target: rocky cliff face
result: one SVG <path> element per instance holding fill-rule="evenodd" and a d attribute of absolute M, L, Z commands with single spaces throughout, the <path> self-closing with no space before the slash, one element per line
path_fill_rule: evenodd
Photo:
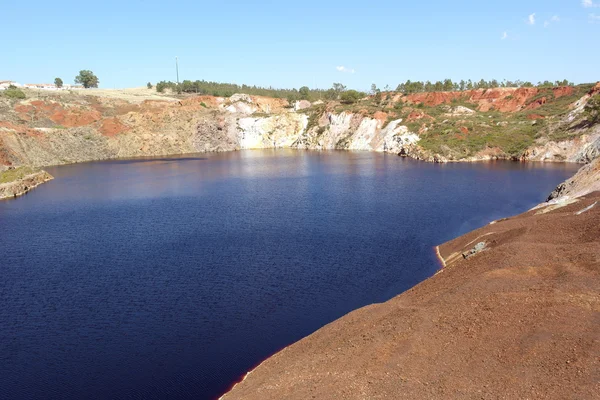
<path fill-rule="evenodd" d="M 595 191 L 600 191 L 600 158 L 597 158 L 590 163 L 582 167 L 575 176 L 565 182 L 560 184 L 548 197 L 548 202 L 557 202 L 580 197 Z"/>
<path fill-rule="evenodd" d="M 444 92 L 422 93 L 411 94 L 406 96 L 401 96 L 396 100 L 407 102 L 418 103 L 422 103 L 429 106 L 435 106 L 443 104 L 450 104 L 457 101 L 465 101 L 476 105 L 478 111 L 488 111 L 494 109 L 503 112 L 512 112 L 537 109 L 548 102 L 551 96 L 553 100 L 574 94 L 574 88 L 570 87 L 556 87 L 549 89 L 547 96 L 538 96 L 542 91 L 538 88 L 508 88 L 478 89 L 461 92 Z"/>
<path fill-rule="evenodd" d="M 43 166 L 121 157 L 149 156 L 262 148 L 287 147 L 306 149 L 344 149 L 399 152 L 417 143 L 419 139 L 397 120 L 390 122 L 353 113 L 336 114 L 329 112 L 313 115 L 282 108 L 280 104 L 270 104 L 264 99 L 256 99 L 249 96 L 236 96 L 229 100 L 219 99 L 208 106 L 206 102 L 193 99 L 176 102 L 145 102 L 141 104 L 129 104 L 105 99 L 100 102 L 88 99 L 68 103 L 52 99 L 42 100 L 28 100 L 15 105 L 4 103 L 4 119 L 0 124 L 0 161 L 5 165 Z M 308 126 L 311 119 L 319 123 Z"/>
<path fill-rule="evenodd" d="M 545 125 L 538 121 L 543 115 L 520 114 L 512 120 L 505 120 L 512 112 L 533 109 L 543 112 L 549 101 L 539 89 L 503 89 L 387 96 L 386 104 L 375 104 L 368 99 L 351 107 L 332 103 L 318 103 L 298 102 L 288 109 L 286 100 L 236 94 L 229 99 L 203 96 L 184 99 L 146 100 L 136 101 L 83 94 L 49 94 L 43 99 L 33 97 L 17 102 L 0 98 L 0 165 L 43 166 L 121 157 L 149 156 L 258 148 L 287 147 L 303 149 L 340 149 L 390 152 L 430 161 L 477 160 L 500 158 L 515 158 L 549 161 L 587 162 L 600 153 L 600 127 L 581 126 L 581 113 L 591 92 L 574 103 L 559 103 L 574 96 L 572 88 L 553 88 L 545 94 L 554 100 L 553 107 L 570 112 L 566 117 L 549 116 Z M 520 136 L 525 128 L 527 136 L 540 129 L 539 137 L 515 157 L 498 146 Z M 483 141 L 490 144 L 467 154 L 466 146 Z M 457 105 L 457 101 L 469 103 L 473 108 Z M 490 109 L 496 110 L 502 114 L 490 114 Z M 419 108 L 420 104 L 437 108 Z M 503 135 L 490 136 L 499 132 Z"/>

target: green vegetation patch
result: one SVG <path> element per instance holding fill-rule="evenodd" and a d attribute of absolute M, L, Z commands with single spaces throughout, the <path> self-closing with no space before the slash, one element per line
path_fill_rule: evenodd
<path fill-rule="evenodd" d="M 339 83 L 334 83 L 332 88 L 328 89 L 311 89 L 304 85 L 298 89 L 281 89 L 269 87 L 251 86 L 251 85 L 215 82 L 202 80 L 190 81 L 192 80 L 185 80 L 179 83 L 168 81 L 160 81 L 155 86 L 157 93 L 163 93 L 168 89 L 177 94 L 183 94 L 210 95 L 220 97 L 230 97 L 237 93 L 242 93 L 250 95 L 270 97 L 274 98 L 287 99 L 290 104 L 298 100 L 307 100 L 313 102 L 319 100 L 337 100 L 346 89 L 345 86 Z"/>
<path fill-rule="evenodd" d="M 600 95 L 598 94 L 589 100 L 585 107 L 584 111 L 586 119 L 590 124 L 600 123 Z"/>
<path fill-rule="evenodd" d="M 417 133 L 424 127 L 428 129 L 420 134 L 421 138 L 419 145 L 431 152 L 455 159 L 462 159 L 474 156 L 487 148 L 498 148 L 505 156 L 520 157 L 538 138 L 545 137 L 557 141 L 572 138 L 579 135 L 578 131 L 573 131 L 569 125 L 560 122 L 571 110 L 570 105 L 577 101 L 590 90 L 592 85 L 587 84 L 575 86 L 572 94 L 556 98 L 551 88 L 542 91 L 527 103 L 531 104 L 546 96 L 546 103 L 538 108 L 511 113 L 503 113 L 493 110 L 466 115 L 448 116 L 449 106 L 429 107 L 425 105 L 416 106 L 420 111 L 433 117 L 435 120 L 423 119 L 405 123 L 410 131 Z M 476 110 L 475 105 L 460 101 L 460 105 Z M 403 118 L 408 111 L 405 106 L 402 110 Z"/>
<path fill-rule="evenodd" d="M 307 132 L 318 125 L 320 117 L 326 112 L 326 104 L 318 104 L 320 105 L 313 106 L 309 108 L 299 111 L 306 114 L 307 114 L 309 118 L 306 129 Z"/>
<path fill-rule="evenodd" d="M 359 92 L 355 90 L 346 90 L 348 91 L 344 91 L 340 96 L 340 99 L 343 103 L 348 104 L 353 104 L 360 100 L 364 95 Z M 380 103 L 380 100 L 376 102 Z"/>
<path fill-rule="evenodd" d="M 427 131 L 422 133 L 420 144 L 423 148 L 432 152 L 457 159 L 461 159 L 471 157 L 488 148 L 499 148 L 506 156 L 517 157 L 522 155 L 526 149 L 532 145 L 537 137 L 546 129 L 545 122 L 541 120 L 534 121 L 526 120 L 524 116 L 520 118 L 513 114 L 488 111 L 467 116 L 443 117 L 437 116 L 436 122 L 426 123 Z M 424 121 L 417 121 L 407 124 L 411 131 L 419 131 Z M 424 110 L 430 115 L 431 109 Z"/>
<path fill-rule="evenodd" d="M 16 167 L 18 168 L 10 169 L 0 172 L 0 184 L 4 183 L 13 182 L 23 178 L 28 175 L 33 173 L 37 171 L 30 167 Z"/>
<path fill-rule="evenodd" d="M 559 97 L 558 99 L 555 99 L 553 92 L 551 97 L 547 96 L 548 102 L 533 111 L 533 112 L 546 117 L 565 115 L 572 110 L 568 107 L 577 101 L 591 90 L 591 85 L 579 85 L 574 88 L 575 89 L 572 95 Z"/>
<path fill-rule="evenodd" d="M 25 99 L 26 97 L 25 93 L 20 89 L 12 85 L 5 89 L 6 90 L 0 92 L 1 95 L 8 98 L 17 99 Z"/>

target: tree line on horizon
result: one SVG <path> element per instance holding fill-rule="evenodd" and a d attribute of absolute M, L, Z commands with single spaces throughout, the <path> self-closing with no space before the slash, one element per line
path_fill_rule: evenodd
<path fill-rule="evenodd" d="M 210 95 L 220 97 L 229 97 L 236 93 L 241 93 L 276 98 L 284 98 L 291 102 L 302 100 L 314 101 L 319 100 L 342 100 L 342 93 L 352 91 L 352 97 L 366 96 L 367 93 L 350 89 L 340 83 L 334 83 L 330 89 L 312 89 L 306 86 L 296 89 L 287 89 L 245 85 L 198 80 L 194 81 L 185 80 L 180 83 L 169 81 L 158 82 L 155 86 L 157 92 L 162 93 L 167 89 L 177 93 L 195 93 L 201 95 Z M 501 81 L 493 80 L 487 81 L 483 79 L 478 81 L 466 80 L 455 82 L 450 79 L 446 79 L 442 81 L 430 82 L 414 81 L 408 80 L 398 85 L 395 91 L 404 94 L 449 91 L 463 91 L 479 89 L 487 89 L 507 87 L 531 87 L 546 88 L 564 86 L 574 86 L 573 82 L 566 80 L 552 82 L 545 81 L 534 84 L 530 82 L 517 80 L 513 81 L 507 80 Z M 382 91 L 372 84 L 370 94 L 374 95 Z M 385 93 L 392 90 L 387 85 L 384 89 Z M 151 88 L 153 84 L 149 83 L 147 87 Z"/>
<path fill-rule="evenodd" d="M 286 89 L 245 85 L 241 85 L 230 83 L 224 83 L 201 80 L 192 81 L 190 80 L 185 80 L 178 84 L 171 81 L 163 81 L 156 83 L 155 87 L 157 92 L 162 93 L 167 89 L 177 93 L 195 93 L 201 95 L 210 95 L 220 97 L 229 97 L 236 93 L 277 98 L 284 98 L 291 102 L 299 100 L 304 100 L 315 101 L 320 99 L 325 100 L 334 100 L 339 98 L 343 92 L 347 91 L 347 87 L 340 83 L 334 83 L 330 89 L 312 89 L 306 86 L 301 87 L 298 89 Z M 151 88 L 151 83 L 148 83 L 148 87 Z"/>
<path fill-rule="evenodd" d="M 395 91 L 406 94 L 429 92 L 452 91 L 462 91 L 480 89 L 505 88 L 514 87 L 532 87 L 545 88 L 565 86 L 574 86 L 574 83 L 566 80 L 552 82 L 547 80 L 536 84 L 526 81 L 517 80 L 515 81 L 506 80 L 500 81 L 494 79 L 489 81 L 482 79 L 480 81 L 462 80 L 459 82 L 455 82 L 450 79 L 446 79 L 443 81 L 437 81 L 434 83 L 430 81 L 423 82 L 421 81 L 407 81 L 398 85 Z M 372 93 L 374 91 L 372 85 Z"/>

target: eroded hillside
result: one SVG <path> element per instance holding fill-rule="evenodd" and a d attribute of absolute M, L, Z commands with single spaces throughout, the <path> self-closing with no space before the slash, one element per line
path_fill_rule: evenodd
<path fill-rule="evenodd" d="M 283 147 L 310 149 L 344 149 L 389 152 L 432 161 L 473 160 L 497 158 L 585 162 L 599 149 L 600 129 L 585 122 L 583 108 L 589 97 L 600 90 L 600 85 L 539 89 L 541 88 L 510 88 L 403 95 L 385 92 L 380 98 L 370 97 L 351 104 L 300 101 L 290 106 L 286 100 L 236 94 L 229 98 L 206 96 L 178 98 L 162 96 L 121 96 L 115 91 L 109 95 L 101 91 L 53 93 L 28 92 L 25 100 L 14 100 L 0 97 L 0 165 L 43 166 L 121 157 L 149 156 L 258 148 Z"/>

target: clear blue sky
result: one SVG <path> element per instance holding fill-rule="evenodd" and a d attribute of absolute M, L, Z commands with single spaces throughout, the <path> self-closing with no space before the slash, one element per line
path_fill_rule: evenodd
<path fill-rule="evenodd" d="M 6 0 L 1 7 L 0 35 L 3 44 L 0 56 L 0 80 L 9 79 L 24 83 L 52 82 L 57 75 L 69 84 L 80 69 L 91 69 L 100 78 L 100 88 L 143 86 L 147 81 L 175 80 L 174 57 L 180 57 L 180 79 L 200 79 L 278 87 L 316 86 L 326 88 L 336 81 L 358 89 L 368 89 L 371 83 L 394 86 L 404 80 L 517 79 L 533 81 L 567 79 L 580 83 L 600 80 L 600 0 L 503 0 L 355 1 L 351 0 L 259 1 L 173 1 L 111 0 L 88 2 L 74 1 Z"/>

